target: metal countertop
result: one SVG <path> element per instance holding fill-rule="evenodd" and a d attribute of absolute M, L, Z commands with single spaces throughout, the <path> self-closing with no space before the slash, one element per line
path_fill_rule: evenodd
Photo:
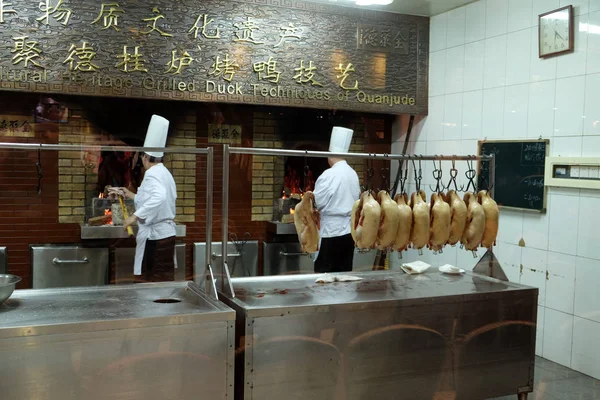
<path fill-rule="evenodd" d="M 162 283 L 60 289 L 18 290 L 0 307 L 0 338 L 9 337 L 115 329 L 121 329 L 194 323 L 202 321 L 231 321 L 235 319 L 235 313 L 223 304 L 209 299 L 204 294 L 199 294 L 191 282 L 170 282 Z M 181 301 L 174 303 L 155 303 L 160 299 L 175 299 Z"/>
<path fill-rule="evenodd" d="M 455 301 L 451 297 L 474 295 L 488 296 L 523 290 L 537 290 L 537 289 L 468 272 L 462 275 L 446 275 L 433 268 L 423 274 L 409 275 L 401 271 L 374 271 L 350 273 L 345 274 L 363 278 L 363 280 L 354 282 L 340 282 L 324 284 L 314 283 L 320 274 L 240 278 L 233 278 L 232 281 L 236 296 L 231 302 L 241 308 L 248 310 L 274 310 L 284 308 L 316 307 L 334 305 L 365 305 L 369 303 L 397 301 L 408 302 L 436 302 Z"/>
<path fill-rule="evenodd" d="M 120 239 L 129 237 L 123 226 L 113 225 L 90 226 L 86 225 L 80 225 L 81 231 L 81 239 Z M 176 237 L 185 237 L 187 229 L 186 225 L 176 224 Z M 135 225 L 131 227 L 136 235 L 139 227 L 138 226 Z"/>

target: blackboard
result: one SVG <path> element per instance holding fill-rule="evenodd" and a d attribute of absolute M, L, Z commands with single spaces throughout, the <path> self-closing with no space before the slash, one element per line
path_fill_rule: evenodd
<path fill-rule="evenodd" d="M 494 198 L 499 206 L 546 212 L 546 191 L 544 183 L 545 167 L 545 159 L 548 153 L 549 145 L 549 140 L 528 140 L 523 141 L 479 141 L 479 155 L 495 154 L 495 178 L 492 190 Z M 490 162 L 483 161 L 479 163 L 478 188 L 485 189 L 489 187 L 488 180 L 489 180 Z"/>

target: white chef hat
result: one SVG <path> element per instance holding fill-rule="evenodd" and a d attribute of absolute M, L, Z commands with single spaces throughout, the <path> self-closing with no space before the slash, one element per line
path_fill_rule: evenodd
<path fill-rule="evenodd" d="M 149 124 L 144 144 L 144 147 L 148 147 L 163 148 L 166 144 L 169 125 L 169 121 L 162 117 L 157 115 L 153 115 Z M 160 158 L 164 156 L 164 152 L 145 152 L 150 156 Z"/>
<path fill-rule="evenodd" d="M 350 147 L 351 142 L 353 134 L 353 130 L 347 128 L 335 126 L 333 127 L 331 135 L 329 151 L 335 153 L 347 153 Z"/>

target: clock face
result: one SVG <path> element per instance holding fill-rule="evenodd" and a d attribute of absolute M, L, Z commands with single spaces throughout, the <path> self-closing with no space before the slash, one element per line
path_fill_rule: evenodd
<path fill-rule="evenodd" d="M 539 53 L 540 57 L 548 56 L 573 50 L 573 44 L 572 7 L 570 6 L 545 14 L 541 15 L 539 19 Z"/>

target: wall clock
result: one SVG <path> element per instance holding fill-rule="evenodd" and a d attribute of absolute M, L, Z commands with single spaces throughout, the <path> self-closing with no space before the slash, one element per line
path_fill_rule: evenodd
<path fill-rule="evenodd" d="M 570 5 L 539 15 L 539 30 L 538 34 L 539 46 L 539 58 L 545 58 L 574 51 L 574 19 L 573 6 Z"/>

